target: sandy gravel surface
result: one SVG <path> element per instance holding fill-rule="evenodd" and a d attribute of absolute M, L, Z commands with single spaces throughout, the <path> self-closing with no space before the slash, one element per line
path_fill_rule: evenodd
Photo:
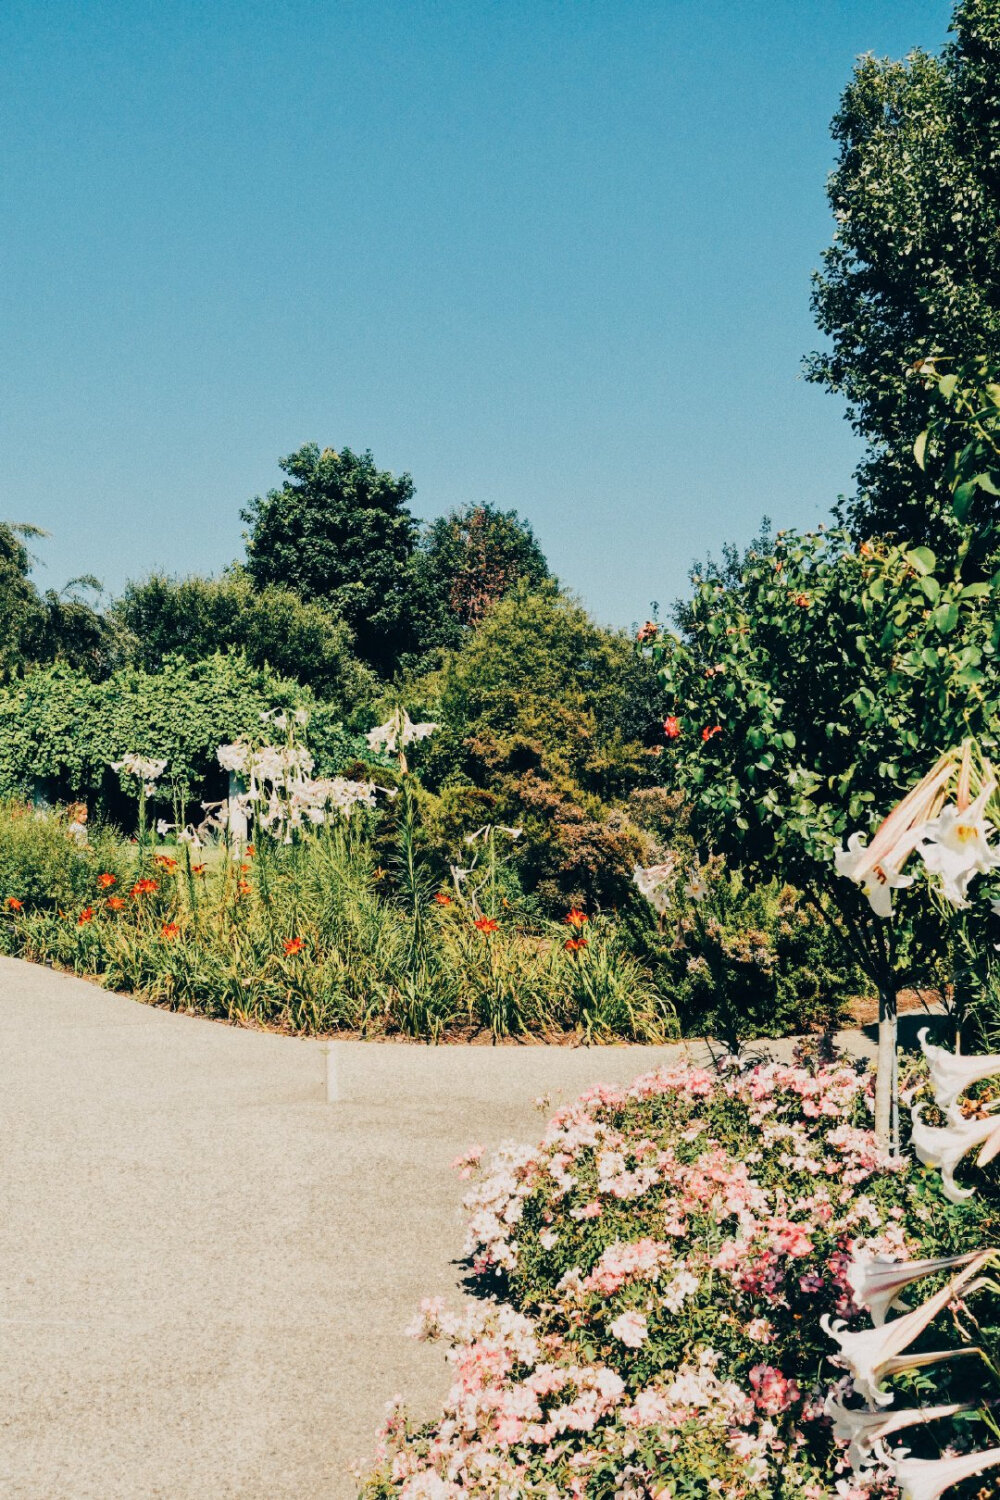
<path fill-rule="evenodd" d="M 624 1081 L 679 1049 L 437 1048 L 351 1043 L 337 1054 L 341 1102 L 326 1103 L 324 1044 L 244 1031 L 157 1010 L 67 976 L 0 958 L 0 1494 L 7 1500 L 285 1500 L 348 1500 L 357 1493 L 348 1470 L 369 1451 L 386 1399 L 399 1391 L 428 1414 L 447 1386 L 441 1352 L 404 1339 L 402 1330 L 423 1294 L 458 1294 L 462 1187 L 448 1165 L 470 1143 L 534 1137 L 543 1122 L 532 1102 L 542 1091 L 566 1097 L 597 1081 Z"/>

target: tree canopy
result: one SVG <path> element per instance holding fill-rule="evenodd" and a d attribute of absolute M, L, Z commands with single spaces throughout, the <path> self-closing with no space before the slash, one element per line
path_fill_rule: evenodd
<path fill-rule="evenodd" d="M 347 447 L 338 452 L 309 443 L 280 462 L 288 477 L 279 488 L 253 500 L 240 514 L 248 526 L 246 570 L 258 588 L 273 585 L 293 590 L 308 602 L 317 602 L 331 609 L 350 626 L 360 658 L 383 673 L 390 673 L 412 638 L 412 558 L 418 526 L 408 507 L 415 489 L 408 473 L 398 476 L 378 469 L 369 450 L 357 456 Z"/>
<path fill-rule="evenodd" d="M 910 452 L 926 416 L 926 396 L 913 365 L 942 350 L 961 360 L 984 355 L 995 364 L 1000 358 L 1000 11 L 995 0 L 960 0 L 951 23 L 955 38 L 938 57 L 914 50 L 903 62 L 866 56 L 859 61 L 831 127 L 840 151 L 827 191 L 838 227 L 814 282 L 813 305 L 817 322 L 830 344 L 807 361 L 809 378 L 846 398 L 851 422 L 868 446 L 856 476 L 859 489 L 843 510 L 856 538 L 891 532 L 934 543 L 942 490 L 930 473 L 924 483 L 915 482 Z"/>

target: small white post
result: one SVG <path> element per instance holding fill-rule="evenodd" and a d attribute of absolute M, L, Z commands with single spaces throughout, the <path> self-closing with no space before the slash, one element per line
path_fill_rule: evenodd
<path fill-rule="evenodd" d="M 340 1085 L 337 1054 L 337 1046 L 335 1042 L 329 1042 L 326 1047 L 326 1099 L 328 1103 L 335 1103 L 340 1101 Z"/>

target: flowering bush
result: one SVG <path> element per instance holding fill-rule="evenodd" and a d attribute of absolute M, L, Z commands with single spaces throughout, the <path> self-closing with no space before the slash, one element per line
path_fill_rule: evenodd
<path fill-rule="evenodd" d="M 718 1494 L 851 1499 L 898 1493 L 885 1465 L 852 1475 L 847 1438 L 823 1408 L 851 1391 L 820 1317 L 869 1323 L 854 1299 L 858 1267 L 878 1255 L 906 1261 L 996 1243 L 1000 1227 L 989 1191 L 959 1205 L 947 1201 L 937 1177 L 907 1160 L 884 1157 L 871 1130 L 872 1082 L 864 1068 L 835 1061 L 811 1065 L 728 1066 L 718 1074 L 687 1067 L 653 1073 L 622 1089 L 598 1088 L 553 1116 L 537 1148 L 504 1147 L 468 1196 L 468 1256 L 485 1299 L 454 1316 L 436 1300 L 424 1303 L 415 1333 L 447 1342 L 453 1379 L 441 1420 L 416 1429 L 398 1407 L 390 1410 L 375 1470 L 363 1487 L 367 1500 L 538 1496 L 617 1500 Z M 1000 1313 L 994 1288 L 987 1283 L 941 1314 L 928 1337 L 940 1349 L 944 1322 L 980 1323 L 977 1338 L 989 1348 Z M 981 1399 L 982 1364 L 958 1359 L 935 1382 L 950 1401 Z M 983 1427 L 970 1416 L 968 1429 L 950 1421 L 939 1440 L 974 1447 Z M 930 1428 L 920 1428 L 912 1447 L 937 1454 Z M 896 1379 L 922 1391 L 930 1382 L 919 1371 Z M 458 1164 L 466 1175 L 477 1169 L 474 1152 Z"/>

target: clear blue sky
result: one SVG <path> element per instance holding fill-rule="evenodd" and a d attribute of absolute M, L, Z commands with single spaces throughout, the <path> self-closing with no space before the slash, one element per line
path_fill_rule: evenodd
<path fill-rule="evenodd" d="M 156 566 L 175 572 L 216 570 L 241 552 L 240 504 L 279 481 L 277 458 L 306 442 L 372 449 L 380 466 L 412 472 L 424 518 L 470 499 L 516 507 L 532 521 L 554 568 L 602 620 L 625 625 L 682 590 L 691 558 L 750 536 L 765 511 L 780 525 L 813 525 L 849 482 L 859 449 L 836 400 L 801 380 L 800 359 L 814 344 L 808 278 L 831 234 L 823 183 L 834 158 L 827 127 L 856 54 L 940 47 L 951 15 L 947 0 L 326 0 L 6 1 L 0 16 L 5 393 L 0 414 L 0 516 L 46 527 L 40 582 L 59 587 L 74 573 L 95 572 L 111 590 Z"/>

